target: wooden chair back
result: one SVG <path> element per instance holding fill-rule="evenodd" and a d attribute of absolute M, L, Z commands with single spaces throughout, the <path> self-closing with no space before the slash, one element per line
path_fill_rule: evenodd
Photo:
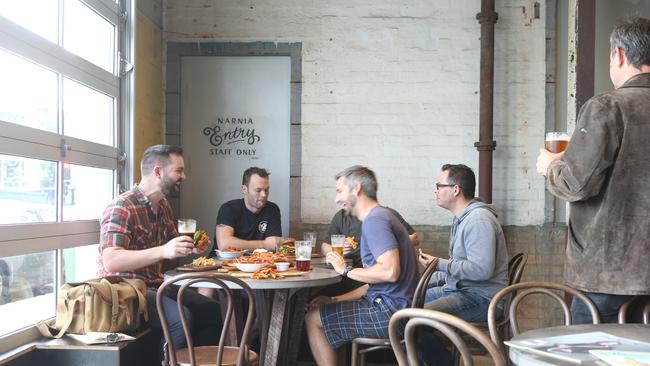
<path fill-rule="evenodd" d="M 627 313 L 630 307 L 634 302 L 635 304 L 639 303 L 643 304 L 643 301 L 645 301 L 645 305 L 642 311 L 643 324 L 647 325 L 650 324 L 650 296 L 645 296 L 642 295 L 638 296 L 634 296 L 620 307 L 618 315 L 618 324 L 625 324 L 626 322 Z"/>
<path fill-rule="evenodd" d="M 214 365 L 223 365 L 225 351 L 236 351 L 235 365 L 249 365 L 251 351 L 249 352 L 247 344 L 255 314 L 255 300 L 253 292 L 249 286 L 240 279 L 224 274 L 186 273 L 172 278 L 164 282 L 159 288 L 156 295 L 156 305 L 167 346 L 165 355 L 166 365 L 176 365 L 180 364 L 179 355 L 183 358 L 189 353 L 189 365 L 199 365 L 199 359 L 205 360 L 205 355 L 214 356 Z M 194 347 L 190 326 L 184 311 L 182 311 L 184 296 L 189 287 L 198 283 L 209 283 L 223 291 L 227 307 L 220 338 L 217 346 L 201 347 Z M 240 296 L 228 287 L 225 282 L 230 282 L 239 286 L 248 296 L 249 301 L 247 315 L 239 347 L 226 347 L 225 344 L 228 327 L 234 322 L 231 322 L 234 312 L 234 296 Z M 181 282 L 176 298 L 187 345 L 187 349 L 177 350 L 173 345 L 169 323 L 163 308 L 162 301 L 168 287 Z M 198 358 L 198 351 L 202 353 Z"/>
<path fill-rule="evenodd" d="M 482 345 L 487 351 L 492 359 L 493 365 L 500 366 L 506 366 L 505 357 L 499 348 L 492 342 L 488 336 L 479 329 L 466 321 L 450 314 L 426 309 L 415 309 L 411 308 L 400 310 L 392 315 L 389 325 L 389 335 L 391 344 L 400 366 L 418 365 L 416 345 L 416 328 L 424 326 L 436 329 L 449 338 L 461 354 L 464 366 L 473 366 L 472 354 L 464 338 L 469 336 Z M 402 319 L 407 319 L 404 331 L 404 337 L 406 349 L 406 355 L 401 344 L 402 340 L 399 333 L 399 328 L 402 324 Z M 462 335 L 457 332 L 462 331 Z"/>
<path fill-rule="evenodd" d="M 583 301 L 589 309 L 592 316 L 593 324 L 598 324 L 600 321 L 598 310 L 591 300 L 584 294 L 580 291 L 560 283 L 539 281 L 514 284 L 501 290 L 495 295 L 490 303 L 488 310 L 488 323 L 490 335 L 494 343 L 501 346 L 503 341 L 498 330 L 498 320 L 496 317 L 497 304 L 503 299 L 513 293 L 517 293 L 510 299 L 510 305 L 507 316 L 511 331 L 513 336 L 520 333 L 516 315 L 518 307 L 522 300 L 528 296 L 534 294 L 540 294 L 547 295 L 556 300 L 562 307 L 564 314 L 565 325 L 571 325 L 571 320 L 570 305 L 565 300 L 563 295 L 569 293 L 574 297 L 574 301 Z M 557 293 L 562 291 L 562 295 Z"/>

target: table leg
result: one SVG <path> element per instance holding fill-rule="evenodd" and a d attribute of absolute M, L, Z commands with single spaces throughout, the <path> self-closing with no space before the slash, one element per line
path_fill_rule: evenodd
<path fill-rule="evenodd" d="M 290 322 L 290 326 L 288 332 L 291 336 L 289 338 L 284 360 L 284 364 L 290 366 L 296 365 L 301 343 L 306 338 L 302 337 L 304 326 L 305 309 L 309 295 L 309 289 L 302 289 L 294 295 L 294 304 L 292 318 Z"/>
<path fill-rule="evenodd" d="M 286 311 L 288 303 L 289 291 L 288 289 L 282 289 L 273 291 L 272 307 L 268 324 L 268 330 L 262 334 L 262 338 L 267 338 L 262 346 L 264 350 L 263 356 L 263 365 L 273 366 L 277 364 L 279 349 L 282 338 L 282 330 Z M 264 347 L 264 343 L 266 343 L 266 347 Z"/>

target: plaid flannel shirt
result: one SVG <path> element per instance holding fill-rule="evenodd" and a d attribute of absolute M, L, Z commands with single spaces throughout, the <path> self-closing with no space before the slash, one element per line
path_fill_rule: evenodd
<path fill-rule="evenodd" d="M 103 265 L 102 254 L 105 248 L 118 246 L 128 250 L 141 250 L 163 245 L 173 238 L 179 236 L 174 223 L 172 209 L 166 198 L 161 200 L 157 213 L 153 212 L 150 202 L 138 186 L 134 186 L 132 189 L 120 195 L 105 209 L 100 223 L 101 227 L 98 264 L 98 276 L 118 275 L 127 278 L 138 278 L 143 280 L 149 285 L 159 285 L 163 279 L 160 262 L 131 271 L 115 273 L 106 271 Z"/>

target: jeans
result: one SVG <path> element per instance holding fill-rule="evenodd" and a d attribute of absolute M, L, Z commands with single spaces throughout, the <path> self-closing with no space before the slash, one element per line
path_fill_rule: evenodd
<path fill-rule="evenodd" d="M 187 289 L 184 294 L 184 303 L 183 310 L 191 330 L 194 346 L 203 345 L 213 345 L 217 344 L 219 335 L 222 327 L 221 312 L 219 303 L 209 298 L 199 294 L 192 289 Z M 171 336 L 173 344 L 176 349 L 184 348 L 187 344 L 176 300 L 176 287 L 173 291 L 162 298 L 163 307 L 170 329 Z M 156 292 L 150 289 L 147 293 L 147 300 L 149 315 L 149 323 L 155 329 L 162 331 L 162 327 L 156 305 Z M 164 342 L 164 336 L 162 342 Z"/>
<path fill-rule="evenodd" d="M 425 303 L 424 308 L 434 310 L 451 314 L 469 322 L 487 322 L 487 313 L 490 302 L 490 300 L 476 294 L 463 291 L 445 291 L 443 287 L 439 286 L 427 289 L 425 297 Z M 497 307 L 497 319 L 501 316 L 502 309 Z"/>
<path fill-rule="evenodd" d="M 618 320 L 618 312 L 620 307 L 633 296 L 629 295 L 615 295 L 591 292 L 585 292 L 585 295 L 590 298 L 598 310 L 599 312 L 601 323 L 616 323 Z M 574 298 L 571 306 L 572 324 L 592 324 L 592 316 L 587 306 L 582 301 Z"/>

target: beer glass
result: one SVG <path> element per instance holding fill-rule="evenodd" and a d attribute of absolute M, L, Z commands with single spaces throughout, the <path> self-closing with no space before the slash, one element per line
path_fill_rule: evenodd
<path fill-rule="evenodd" d="M 316 232 L 310 231 L 306 232 L 304 232 L 303 237 L 304 241 L 307 241 L 311 243 L 312 251 L 313 252 L 315 251 L 316 241 L 317 236 Z"/>
<path fill-rule="evenodd" d="M 196 220 L 192 219 L 178 219 L 178 231 L 180 235 L 184 235 L 188 236 L 193 239 L 194 238 L 194 234 L 196 230 Z"/>
<path fill-rule="evenodd" d="M 331 244 L 332 250 L 342 256 L 343 256 L 345 241 L 345 235 L 331 235 Z"/>
<path fill-rule="evenodd" d="M 566 132 L 547 132 L 546 135 L 545 144 L 545 148 L 549 151 L 553 153 L 559 153 L 565 151 L 567 148 L 569 143 L 570 137 Z"/>
<path fill-rule="evenodd" d="M 300 271 L 309 271 L 311 266 L 311 242 L 307 241 L 296 241 L 295 244 L 296 266 L 296 269 Z"/>

